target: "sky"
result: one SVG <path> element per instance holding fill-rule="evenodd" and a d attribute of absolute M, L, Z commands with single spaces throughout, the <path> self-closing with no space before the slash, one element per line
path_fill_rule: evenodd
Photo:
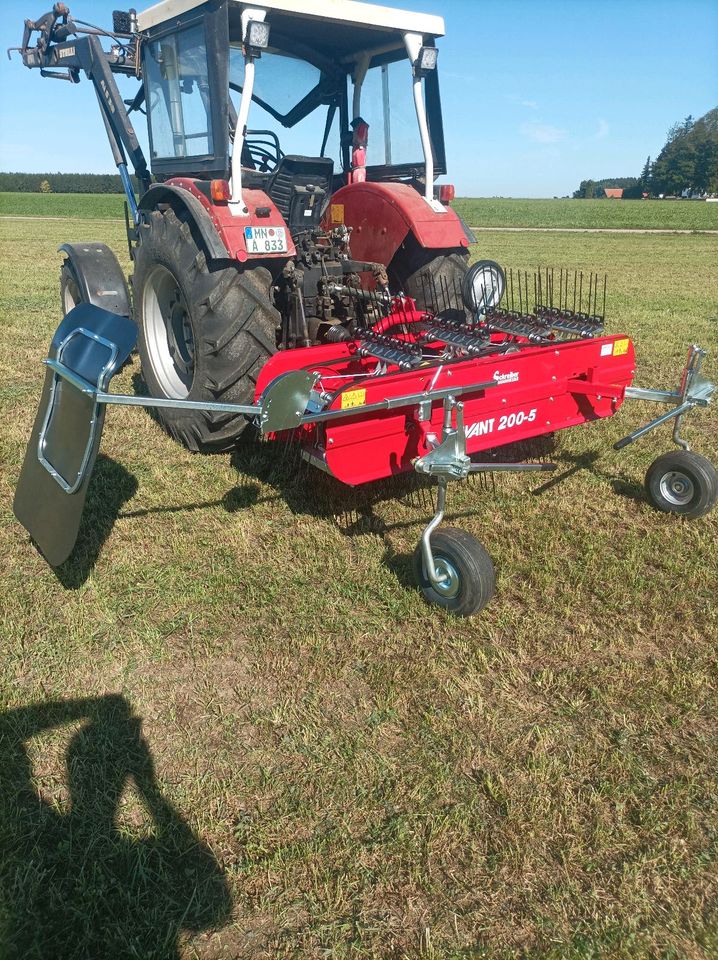
<path fill-rule="evenodd" d="M 444 16 L 447 36 L 439 41 L 439 66 L 449 173 L 445 180 L 454 184 L 459 196 L 553 197 L 571 194 L 583 179 L 639 175 L 648 155 L 655 157 L 663 146 L 669 126 L 688 115 L 699 116 L 718 105 L 718 0 L 406 0 L 391 5 Z M 91 84 L 85 80 L 77 86 L 41 78 L 38 71 L 25 71 L 17 55 L 9 62 L 3 50 L 20 43 L 24 18 L 36 18 L 45 11 L 27 7 L 28 0 L 1 0 L 0 39 L 0 170 L 34 172 L 114 172 L 114 167 Z M 102 26 L 111 26 L 111 9 L 124 7 L 120 0 L 69 0 L 73 15 Z M 120 78 L 123 95 L 130 97 L 136 88 L 134 80 Z M 143 116 L 137 117 L 139 139 L 146 141 Z M 33 0 L 48 9 L 52 0 Z"/>

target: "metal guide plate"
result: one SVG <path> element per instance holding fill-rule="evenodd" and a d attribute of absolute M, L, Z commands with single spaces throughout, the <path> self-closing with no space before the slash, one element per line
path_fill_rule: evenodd
<path fill-rule="evenodd" d="M 57 566 L 66 560 L 75 545 L 90 478 L 101 440 L 105 407 L 48 369 L 31 437 L 14 497 L 14 514 L 26 529 L 50 564 Z M 68 313 L 56 331 L 48 356 L 62 363 L 99 390 L 106 390 L 112 377 L 127 359 L 136 342 L 137 328 L 131 320 L 88 304 L 80 304 Z"/>

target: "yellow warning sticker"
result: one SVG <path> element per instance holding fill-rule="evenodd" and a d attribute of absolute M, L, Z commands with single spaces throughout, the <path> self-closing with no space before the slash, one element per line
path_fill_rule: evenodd
<path fill-rule="evenodd" d="M 628 338 L 624 338 L 615 341 L 613 348 L 613 356 L 619 356 L 626 355 L 629 349 L 630 341 Z"/>
<path fill-rule="evenodd" d="M 356 390 L 348 391 L 341 395 L 341 409 L 346 409 L 364 405 L 366 401 L 366 389 L 360 389 Z"/>
<path fill-rule="evenodd" d="M 345 220 L 345 206 L 342 204 L 331 204 L 331 222 L 337 224 L 344 224 Z"/>

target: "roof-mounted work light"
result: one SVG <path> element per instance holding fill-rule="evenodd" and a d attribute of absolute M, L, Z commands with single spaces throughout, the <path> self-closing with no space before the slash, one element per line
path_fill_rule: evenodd
<path fill-rule="evenodd" d="M 127 11 L 122 11 L 116 10 L 112 12 L 113 22 L 113 32 L 119 34 L 133 34 L 137 32 L 137 14 L 135 9 L 132 8 Z"/>
<path fill-rule="evenodd" d="M 245 45 L 255 51 L 259 51 L 268 48 L 270 29 L 269 24 L 263 21 L 250 19 L 247 24 L 247 28 L 245 38 Z"/>
<path fill-rule="evenodd" d="M 436 69 L 438 57 L 438 47 L 422 45 L 419 51 L 419 54 L 414 65 L 414 69 L 417 76 L 424 76 L 428 73 Z"/>

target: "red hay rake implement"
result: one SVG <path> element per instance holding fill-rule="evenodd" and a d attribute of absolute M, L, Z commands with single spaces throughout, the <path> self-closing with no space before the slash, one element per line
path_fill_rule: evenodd
<path fill-rule="evenodd" d="M 507 274 L 494 262 L 482 261 L 468 269 L 460 290 L 437 284 L 426 274 L 424 300 L 432 309 L 419 309 L 412 299 L 383 290 L 342 287 L 335 292 L 352 299 L 360 322 L 352 339 L 275 353 L 261 368 L 253 404 L 217 403 L 112 394 L 109 383 L 134 348 L 138 330 L 131 319 L 83 303 L 68 312 L 51 343 L 44 390 L 15 497 L 15 514 L 53 566 L 67 559 L 76 540 L 87 489 L 100 442 L 106 405 L 115 404 L 239 414 L 251 420 L 266 439 L 295 441 L 306 461 L 352 487 L 414 470 L 437 481 L 437 510 L 423 531 L 416 553 L 417 578 L 425 598 L 461 616 L 475 613 L 487 603 L 494 591 L 494 566 L 481 544 L 464 531 L 441 527 L 449 482 L 487 471 L 553 471 L 554 463 L 501 461 L 485 452 L 615 415 L 628 398 L 667 404 L 671 408 L 615 444 L 618 450 L 665 422 L 674 421 L 673 438 L 680 449 L 656 459 L 646 476 L 648 498 L 658 509 L 694 518 L 705 514 L 718 498 L 718 474 L 709 461 L 691 452 L 680 436 L 681 418 L 692 409 L 708 405 L 715 386 L 700 374 L 704 351 L 692 345 L 677 390 L 648 390 L 632 386 L 636 370 L 633 344 L 625 334 L 603 334 L 606 284 L 598 276 L 547 272 Z"/>

